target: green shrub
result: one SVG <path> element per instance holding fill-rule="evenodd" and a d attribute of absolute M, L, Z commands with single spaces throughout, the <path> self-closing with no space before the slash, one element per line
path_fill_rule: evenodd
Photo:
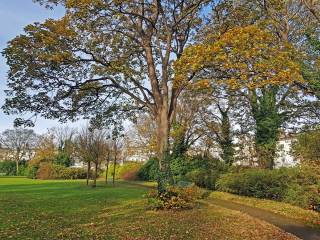
<path fill-rule="evenodd" d="M 14 161 L 4 160 L 6 161 L 1 161 L 0 164 L 0 173 L 7 176 L 12 176 L 16 175 L 16 163 Z"/>
<path fill-rule="evenodd" d="M 156 181 L 158 176 L 159 166 L 158 160 L 154 158 L 150 158 L 147 162 L 142 165 L 137 174 L 139 180 L 148 181 Z"/>
<path fill-rule="evenodd" d="M 283 174 L 277 170 L 250 169 L 242 172 L 236 173 L 229 173 L 221 176 L 217 181 L 216 188 L 221 191 L 229 192 L 241 195 L 250 196 L 260 198 L 264 198 L 276 200 L 280 200 L 283 198 L 287 188 L 288 179 L 286 174 Z"/>
<path fill-rule="evenodd" d="M 320 178 L 318 174 L 307 167 L 296 167 L 292 168 L 284 168 L 272 170 L 258 169 L 250 169 L 233 172 L 222 175 L 217 181 L 216 186 L 218 190 L 246 196 L 276 200 L 285 202 L 308 209 L 320 210 Z"/>
<path fill-rule="evenodd" d="M 186 174 L 186 179 L 193 182 L 194 183 L 198 186 L 201 187 L 206 188 L 211 190 L 215 190 L 216 181 L 222 173 L 218 170 L 214 170 L 208 169 L 210 170 L 200 169 L 196 169 Z"/>
<path fill-rule="evenodd" d="M 183 209 L 190 209 L 194 207 L 199 199 L 203 198 L 209 195 L 202 189 L 193 185 L 192 186 L 182 187 L 172 186 L 168 187 L 166 192 L 162 194 L 158 195 L 158 192 L 155 190 L 150 191 L 146 196 L 147 197 L 150 208 L 155 209 L 165 209 L 169 210 L 170 209 L 174 210 Z"/>
<path fill-rule="evenodd" d="M 214 189 L 216 181 L 221 174 L 227 172 L 228 166 L 223 162 L 210 156 L 206 156 L 196 155 L 198 156 L 187 157 L 189 156 L 179 157 L 170 160 L 170 166 L 171 174 L 173 178 L 175 184 L 181 182 L 194 182 L 198 186 L 210 189 Z M 154 158 L 150 158 L 141 168 L 138 173 L 139 180 L 149 181 L 153 181 L 157 180 L 158 174 L 159 169 L 158 160 Z"/>
<path fill-rule="evenodd" d="M 192 165 L 192 160 L 194 160 L 190 157 L 184 156 L 185 157 L 181 156 L 171 160 L 170 165 L 171 174 L 172 174 L 174 182 L 176 183 L 182 180 L 185 180 L 185 175 L 189 172 L 195 169 L 194 168 Z"/>
<path fill-rule="evenodd" d="M 28 178 L 35 179 L 37 178 L 37 172 L 39 167 L 35 165 L 28 165 L 27 169 L 27 173 L 26 175 Z"/>
<path fill-rule="evenodd" d="M 9 176 L 13 176 L 17 175 L 16 170 L 16 162 L 10 160 L 0 161 L 0 174 L 3 175 Z M 18 176 L 27 176 L 27 170 L 26 163 L 25 161 L 21 161 L 19 164 L 19 167 Z"/>
<path fill-rule="evenodd" d="M 73 162 L 69 154 L 68 154 L 64 152 L 58 152 L 55 157 L 53 161 L 54 164 L 61 165 L 66 167 L 70 167 L 71 166 Z"/>
<path fill-rule="evenodd" d="M 216 182 L 220 175 L 224 173 L 228 170 L 228 166 L 223 162 L 217 159 L 208 157 L 197 156 L 192 158 L 189 161 L 189 166 L 188 171 L 185 175 L 186 180 L 194 182 L 197 186 L 213 190 L 215 189 Z"/>
<path fill-rule="evenodd" d="M 286 193 L 284 198 L 284 202 L 285 202 L 307 209 L 313 210 L 320 211 L 320 185 L 300 186 L 302 185 L 295 184 L 291 184 L 293 185 L 290 185 Z"/>
<path fill-rule="evenodd" d="M 20 165 L 19 167 L 18 176 L 27 176 L 28 174 L 28 167 L 27 166 L 23 164 L 24 165 Z"/>

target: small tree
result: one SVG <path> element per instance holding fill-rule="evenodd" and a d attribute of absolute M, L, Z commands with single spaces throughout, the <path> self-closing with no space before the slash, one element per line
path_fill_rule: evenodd
<path fill-rule="evenodd" d="M 86 184 L 88 185 L 89 183 L 91 167 L 92 157 L 90 151 L 90 132 L 88 128 L 86 127 L 84 128 L 82 128 L 77 137 L 76 146 L 77 149 L 76 150 L 77 154 L 81 161 L 87 164 L 87 171 Z"/>
<path fill-rule="evenodd" d="M 107 132 L 102 129 L 95 129 L 88 126 L 83 128 L 79 134 L 77 144 L 77 152 L 79 156 L 83 162 L 87 163 L 87 186 L 89 183 L 90 173 L 92 165 L 90 164 L 94 164 L 93 185 L 91 186 L 96 187 L 96 182 L 98 175 L 99 166 L 101 165 L 102 161 L 104 161 L 109 150 L 107 139 Z"/>
<path fill-rule="evenodd" d="M 106 157 L 104 156 L 108 155 L 108 144 L 106 140 L 107 136 L 107 134 L 105 130 L 97 129 L 93 130 L 92 129 L 91 136 L 92 140 L 91 141 L 91 145 L 90 149 L 92 156 L 92 161 L 95 165 L 95 168 L 93 181 L 93 187 L 96 187 L 96 182 L 98 175 L 99 166 L 101 165 L 102 161 L 104 161 Z"/>
<path fill-rule="evenodd" d="M 115 184 L 116 167 L 117 163 L 119 154 L 120 156 L 122 144 L 121 138 L 123 137 L 122 131 L 123 129 L 121 125 L 116 125 L 112 131 L 112 139 L 113 157 L 113 173 L 112 175 L 113 179 L 112 181 L 114 186 Z"/>
<path fill-rule="evenodd" d="M 105 180 L 106 185 L 108 182 L 108 178 L 109 166 L 111 159 L 111 150 L 112 152 L 110 144 L 108 144 L 107 152 L 106 165 Z"/>
<path fill-rule="evenodd" d="M 38 140 L 38 136 L 36 134 L 32 129 L 16 128 L 14 129 L 8 129 L 3 132 L 0 137 L 0 143 L 4 146 L 10 150 L 10 157 L 15 161 L 16 165 L 16 175 L 20 174 L 19 173 L 19 166 L 20 162 L 24 159 L 24 157 L 28 156 L 32 150 L 36 145 Z"/>

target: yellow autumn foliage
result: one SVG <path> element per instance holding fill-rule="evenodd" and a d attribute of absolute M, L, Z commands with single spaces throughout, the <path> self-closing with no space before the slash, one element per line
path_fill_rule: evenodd
<path fill-rule="evenodd" d="M 247 87 L 251 89 L 265 86 L 270 84 L 279 85 L 283 85 L 295 82 L 302 82 L 303 80 L 299 63 L 297 59 L 297 55 L 292 46 L 283 44 L 271 33 L 267 30 L 262 29 L 255 25 L 234 28 L 219 36 L 214 35 L 214 39 L 209 39 L 204 43 L 191 46 L 186 49 L 182 57 L 175 62 L 175 79 L 174 86 L 178 86 L 186 84 L 190 76 L 203 70 L 208 69 L 216 72 L 222 76 L 220 80 L 218 76 L 218 82 L 226 85 L 232 89 L 238 89 L 243 87 Z"/>

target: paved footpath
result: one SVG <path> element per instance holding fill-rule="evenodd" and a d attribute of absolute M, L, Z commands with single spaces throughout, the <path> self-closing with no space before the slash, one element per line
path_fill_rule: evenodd
<path fill-rule="evenodd" d="M 248 206 L 230 201 L 211 198 L 208 202 L 211 204 L 217 205 L 226 208 L 233 210 L 239 211 L 247 214 L 253 217 L 263 220 L 276 226 L 282 229 L 287 232 L 292 234 L 304 240 L 320 240 L 320 230 L 315 229 L 305 225 L 295 220 L 272 212 L 257 208 Z"/>

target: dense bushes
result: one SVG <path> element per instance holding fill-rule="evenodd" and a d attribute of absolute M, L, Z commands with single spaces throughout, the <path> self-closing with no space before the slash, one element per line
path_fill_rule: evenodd
<path fill-rule="evenodd" d="M 35 179 L 37 178 L 37 173 L 39 166 L 35 165 L 30 165 L 29 163 L 29 166 L 27 168 L 27 173 L 26 175 L 28 178 Z"/>
<path fill-rule="evenodd" d="M 192 171 L 188 171 L 185 175 L 185 179 L 194 182 L 197 186 L 213 190 L 215 189 L 216 182 L 220 176 L 220 175 L 224 173 L 228 170 L 228 166 L 223 162 L 219 160 L 214 158 L 198 156 L 199 157 L 193 157 L 191 160 L 191 167 L 188 168 Z"/>
<path fill-rule="evenodd" d="M 200 156 L 186 157 L 178 157 L 171 160 L 170 167 L 171 172 L 173 180 L 177 184 L 182 181 L 187 181 L 195 183 L 197 186 L 204 187 L 210 189 L 214 189 L 216 181 L 221 174 L 227 171 L 227 166 L 223 162 L 211 157 L 198 155 Z M 151 158 L 141 168 L 138 173 L 139 180 L 152 181 L 156 181 L 159 167 L 157 159 Z"/>
<path fill-rule="evenodd" d="M 156 181 L 158 176 L 158 168 L 159 170 L 158 160 L 154 158 L 152 158 L 142 165 L 137 174 L 137 175 L 140 180 L 147 181 Z"/>
<path fill-rule="evenodd" d="M 320 206 L 320 196 L 319 198 L 320 190 L 319 188 L 320 184 L 320 179 L 319 175 L 310 169 L 303 167 L 296 167 L 294 168 L 285 168 L 272 170 L 256 169 L 251 169 L 238 172 L 223 174 L 218 180 L 216 186 L 218 190 L 237 194 L 259 198 L 263 198 L 287 202 L 304 208 L 313 209 L 317 210 Z"/>
<path fill-rule="evenodd" d="M 66 152 L 60 151 L 62 152 L 59 152 L 54 156 L 53 163 L 59 165 L 65 166 L 66 167 L 70 167 L 72 165 L 73 161 L 70 155 L 71 154 L 64 153 Z"/>
<path fill-rule="evenodd" d="M 0 164 L 0 174 L 2 175 L 11 176 L 16 175 L 16 163 L 13 161 L 5 160 L 7 161 L 1 161 Z"/>
<path fill-rule="evenodd" d="M 6 160 L 0 162 L 0 175 L 13 176 L 17 175 L 16 170 L 16 162 L 8 160 Z M 24 161 L 23 161 L 19 163 L 19 167 L 18 176 L 26 176 L 27 174 L 27 169 L 26 165 Z"/>
<path fill-rule="evenodd" d="M 36 174 L 36 178 L 41 179 L 85 179 L 86 177 L 86 170 L 81 168 L 68 168 L 63 166 L 50 163 L 42 163 L 37 170 Z"/>
<path fill-rule="evenodd" d="M 182 187 L 172 186 L 168 187 L 166 192 L 159 195 L 157 191 L 155 190 L 150 191 L 146 196 L 147 197 L 150 208 L 155 209 L 171 209 L 175 210 L 180 209 L 189 209 L 193 208 L 196 204 L 197 200 L 205 197 L 208 195 L 207 192 L 200 188 L 193 185 L 193 186 Z"/>

